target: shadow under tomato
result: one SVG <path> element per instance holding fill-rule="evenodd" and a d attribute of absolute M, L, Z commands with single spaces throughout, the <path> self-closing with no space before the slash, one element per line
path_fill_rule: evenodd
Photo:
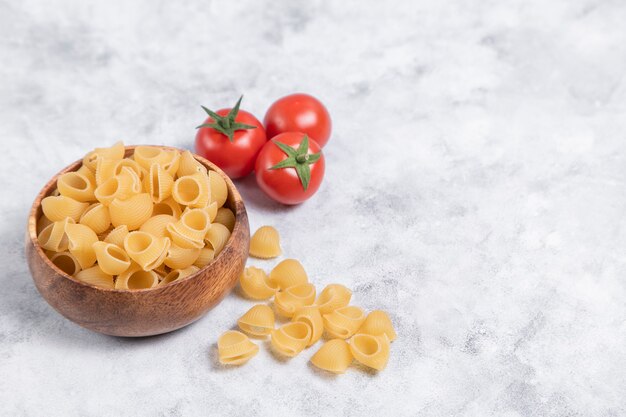
<path fill-rule="evenodd" d="M 248 210 L 253 209 L 264 212 L 272 212 L 285 213 L 290 211 L 297 207 L 297 205 L 292 206 L 283 204 L 275 201 L 265 194 L 258 186 L 253 172 L 252 174 L 245 177 L 233 181 L 238 190 L 242 196 L 245 204 Z"/>

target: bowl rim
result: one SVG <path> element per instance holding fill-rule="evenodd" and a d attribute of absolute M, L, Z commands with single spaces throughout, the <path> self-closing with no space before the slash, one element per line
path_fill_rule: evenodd
<path fill-rule="evenodd" d="M 81 285 L 95 290 L 126 294 L 146 293 L 174 287 L 197 277 L 204 271 L 213 265 L 226 251 L 232 244 L 234 235 L 241 227 L 241 216 L 245 214 L 245 206 L 241 196 L 233 182 L 217 165 L 189 150 L 165 145 L 142 144 L 125 145 L 125 159 L 130 151 L 134 152 L 135 148 L 141 146 L 157 147 L 167 150 L 175 150 L 181 152 L 189 151 L 195 159 L 209 169 L 216 172 L 225 180 L 229 194 L 233 199 L 234 205 L 231 209 L 236 217 L 232 232 L 222 250 L 211 262 L 194 273 L 161 286 L 141 289 L 123 289 L 99 287 L 92 284 L 81 281 L 59 269 L 46 255 L 38 241 L 36 228 L 38 219 L 37 214 L 42 199 L 50 195 L 57 182 L 59 176 L 65 173 L 76 171 L 82 166 L 83 157 L 69 164 L 51 177 L 41 189 L 34 200 L 29 213 L 27 229 L 30 241 L 35 250 L 45 263 L 61 276 Z"/>

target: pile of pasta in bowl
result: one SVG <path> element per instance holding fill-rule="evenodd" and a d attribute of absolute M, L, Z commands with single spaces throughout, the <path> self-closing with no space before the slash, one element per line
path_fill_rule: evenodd
<path fill-rule="evenodd" d="M 42 215 L 37 222 L 37 239 L 50 261 L 63 272 L 83 282 L 103 288 L 123 290 L 136 290 L 162 286 L 191 275 L 210 263 L 224 247 L 229 238 L 235 223 L 235 214 L 228 208 L 223 206 L 228 196 L 227 184 L 217 172 L 208 170 L 190 152 L 151 146 L 137 146 L 132 155 L 125 157 L 126 149 L 121 141 L 108 148 L 97 148 L 86 155 L 78 171 L 64 173 L 58 178 L 56 190 L 41 201 Z"/>

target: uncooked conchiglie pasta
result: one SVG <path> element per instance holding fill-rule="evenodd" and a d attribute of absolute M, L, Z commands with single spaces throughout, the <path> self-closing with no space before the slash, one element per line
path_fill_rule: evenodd
<path fill-rule="evenodd" d="M 295 259 L 285 259 L 273 268 L 269 276 L 272 281 L 278 284 L 281 290 L 291 287 L 295 285 L 306 284 L 308 281 L 308 277 L 301 263 Z"/>
<path fill-rule="evenodd" d="M 211 193 L 209 179 L 204 173 L 196 173 L 196 174 L 180 177 L 174 182 L 171 193 L 174 200 L 182 205 L 195 208 L 202 208 L 208 206 Z"/>
<path fill-rule="evenodd" d="M 206 207 L 202 208 L 205 212 L 206 211 L 209 216 L 211 223 L 213 223 L 217 216 L 218 209 L 217 204 L 218 203 L 212 202 L 210 203 Z"/>
<path fill-rule="evenodd" d="M 117 227 L 123 224 L 127 225 L 129 230 L 136 230 L 146 221 L 152 216 L 153 203 L 148 193 L 144 193 L 133 195 L 133 196 L 126 200 L 113 199 L 109 207 L 111 221 L 114 227 Z"/>
<path fill-rule="evenodd" d="M 193 209 L 184 212 L 181 217 L 177 222 L 168 224 L 166 228 L 174 243 L 179 246 L 185 248 L 202 248 L 204 245 L 204 238 L 211 224 L 207 213 L 200 209 Z"/>
<path fill-rule="evenodd" d="M 324 325 L 325 329 L 332 337 L 345 339 L 351 337 L 359 328 L 363 323 L 365 319 L 364 311 L 360 308 L 355 306 L 348 306 L 337 309 L 331 313 L 323 315 Z"/>
<path fill-rule="evenodd" d="M 313 356 L 310 361 L 314 366 L 327 371 L 335 373 L 344 373 L 353 361 L 353 356 L 350 347 L 346 341 L 341 339 L 332 339 L 325 343 Z"/>
<path fill-rule="evenodd" d="M 109 243 L 98 241 L 93 244 L 94 249 L 99 267 L 107 274 L 112 275 L 119 275 L 128 269 L 131 265 L 131 261 L 127 253 L 119 246 Z"/>
<path fill-rule="evenodd" d="M 139 178 L 140 182 L 147 176 L 147 171 L 143 168 L 135 161 L 131 159 L 126 158 L 121 160 L 117 161 L 114 171 L 114 175 L 121 175 L 123 168 L 128 168 L 132 170 L 136 175 Z"/>
<path fill-rule="evenodd" d="M 332 312 L 338 308 L 344 307 L 348 305 L 350 301 L 352 293 L 348 288 L 340 284 L 330 284 L 323 289 L 316 301 L 316 305 L 318 305 L 322 314 L 327 314 Z"/>
<path fill-rule="evenodd" d="M 183 269 L 176 269 L 171 271 L 167 274 L 165 276 L 159 284 L 159 287 L 181 279 L 193 274 L 199 271 L 199 268 L 194 266 L 190 266 Z"/>
<path fill-rule="evenodd" d="M 245 295 L 252 299 L 260 300 L 272 297 L 278 290 L 278 286 L 274 283 L 270 282 L 265 272 L 259 268 L 253 267 L 247 267 L 242 273 L 240 277 L 240 285 Z"/>
<path fill-rule="evenodd" d="M 164 264 L 169 267 L 173 269 L 183 269 L 193 265 L 197 259 L 200 254 L 201 249 L 197 248 L 182 248 L 176 245 L 171 245 L 169 249 L 166 257 L 164 260 Z"/>
<path fill-rule="evenodd" d="M 36 233 L 39 235 L 44 228 L 49 225 L 53 223 L 53 222 L 44 215 L 42 214 L 37 221 L 36 226 Z"/>
<path fill-rule="evenodd" d="M 214 250 L 210 248 L 204 248 L 200 249 L 200 253 L 198 257 L 194 263 L 194 267 L 195 266 L 199 268 L 202 268 L 209 264 L 214 258 Z"/>
<path fill-rule="evenodd" d="M 75 278 L 81 281 L 98 287 L 105 288 L 113 289 L 114 287 L 113 277 L 101 270 L 99 266 L 95 264 L 95 266 L 79 271 L 75 276 Z"/>
<path fill-rule="evenodd" d="M 170 198 L 164 200 L 159 203 L 154 204 L 153 211 L 153 215 L 165 214 L 173 216 L 178 219 L 182 215 L 182 210 L 180 206 L 174 199 L 170 197 Z"/>
<path fill-rule="evenodd" d="M 274 328 L 275 320 L 274 313 L 270 307 L 262 304 L 258 304 L 249 309 L 238 321 L 239 328 L 248 334 L 254 336 L 261 337 L 269 335 Z"/>
<path fill-rule="evenodd" d="M 102 158 L 115 160 L 119 160 L 124 158 L 125 150 L 123 142 L 119 141 L 110 147 L 106 148 L 96 148 L 92 151 L 87 154 L 83 159 L 83 165 L 87 167 L 91 170 L 95 172 L 96 168 L 97 161 Z"/>
<path fill-rule="evenodd" d="M 257 258 L 265 259 L 277 257 L 281 254 L 280 241 L 278 232 L 274 227 L 268 226 L 261 226 L 253 235 L 250 241 L 250 255 Z"/>
<path fill-rule="evenodd" d="M 137 194 L 142 192 L 143 186 L 141 178 L 132 168 L 125 166 L 121 168 L 121 172 L 117 176 L 120 182 L 124 187 L 128 187 L 130 191 L 127 194 L 132 195 Z"/>
<path fill-rule="evenodd" d="M 68 223 L 65 226 L 65 232 L 68 238 L 69 243 L 68 248 L 70 252 L 77 260 L 81 266 L 82 269 L 86 269 L 92 266 L 96 261 L 96 256 L 92 245 L 99 240 L 94 231 L 85 225 Z"/>
<path fill-rule="evenodd" d="M 94 199 L 94 187 L 86 176 L 78 172 L 68 172 L 60 176 L 57 181 L 57 185 L 60 195 L 72 198 L 77 201 L 86 202 Z"/>
<path fill-rule="evenodd" d="M 230 330 L 221 335 L 218 341 L 218 355 L 220 363 L 227 365 L 240 365 L 245 363 L 257 354 L 259 349 L 257 345 L 250 341 L 246 335 L 238 331 Z"/>
<path fill-rule="evenodd" d="M 205 166 L 195 159 L 193 155 L 190 151 L 184 151 L 180 156 L 179 165 L 177 173 L 177 176 L 180 177 L 192 175 L 198 173 L 207 174 L 207 170 Z"/>
<path fill-rule="evenodd" d="M 137 195 L 138 187 L 134 177 L 130 175 L 123 175 L 124 173 L 122 174 L 109 178 L 97 187 L 94 194 L 96 199 L 103 204 L 107 206 L 111 204 L 116 199 L 121 200 L 125 200 Z"/>
<path fill-rule="evenodd" d="M 165 150 L 159 147 L 149 146 L 137 146 L 134 151 L 133 158 L 139 165 L 147 171 L 149 171 L 152 164 L 164 164 L 171 159 L 171 155 L 165 152 Z"/>
<path fill-rule="evenodd" d="M 129 233 L 128 227 L 125 225 L 121 225 L 116 227 L 108 233 L 104 240 L 105 242 L 114 244 L 120 247 L 124 247 L 124 240 Z"/>
<path fill-rule="evenodd" d="M 147 184 L 146 191 L 148 191 L 155 203 L 160 202 L 167 198 L 171 195 L 173 182 L 174 182 L 173 177 L 158 164 L 153 164 L 150 168 Z"/>
<path fill-rule="evenodd" d="M 227 227 L 221 224 L 217 223 L 213 223 L 208 230 L 204 238 L 208 245 L 213 249 L 216 256 L 221 252 L 228 241 L 230 237 L 231 233 Z"/>
<path fill-rule="evenodd" d="M 54 253 L 50 256 L 50 260 L 55 266 L 68 275 L 72 276 L 79 272 L 81 269 L 80 265 L 76 259 L 71 253 L 67 252 L 57 252 L 59 253 Z"/>
<path fill-rule="evenodd" d="M 355 359 L 362 364 L 377 370 L 381 370 L 385 368 L 389 359 L 390 347 L 390 343 L 385 334 L 375 336 L 364 334 L 357 334 L 350 340 L 350 350 Z"/>
<path fill-rule="evenodd" d="M 165 150 L 165 151 L 169 158 L 167 161 L 162 164 L 163 168 L 170 176 L 175 177 L 180 165 L 180 153 L 176 150 Z"/>
<path fill-rule="evenodd" d="M 94 172 L 86 166 L 82 165 L 76 172 L 76 173 L 80 174 L 86 178 L 94 189 L 95 191 L 96 186 L 97 186 Z"/>
<path fill-rule="evenodd" d="M 221 207 L 217 211 L 215 216 L 213 222 L 222 224 L 228 228 L 232 233 L 235 223 L 235 216 L 233 212 L 228 208 Z M 216 207 L 217 207 L 217 203 L 213 203 Z"/>
<path fill-rule="evenodd" d="M 167 229 L 167 224 L 174 223 L 178 220 L 174 216 L 163 214 L 158 214 L 160 215 L 155 215 L 147 220 L 139 229 L 139 231 L 145 232 L 150 234 L 156 237 L 164 237 L 168 236 Z"/>
<path fill-rule="evenodd" d="M 321 337 L 323 333 L 324 329 L 323 320 L 318 307 L 316 306 L 308 306 L 297 309 L 292 319 L 292 321 L 296 322 L 301 321 L 308 325 L 311 329 L 311 336 L 307 346 L 310 346 L 316 343 Z"/>
<path fill-rule="evenodd" d="M 97 186 L 102 184 L 109 179 L 115 176 L 115 170 L 119 160 L 108 159 L 104 158 L 98 158 L 96 165 L 95 177 Z"/>
<path fill-rule="evenodd" d="M 57 252 L 61 252 L 67 250 L 69 243 L 65 230 L 65 226 L 69 223 L 76 223 L 69 217 L 60 221 L 51 223 L 47 226 L 39 233 L 38 237 L 39 245 L 46 250 Z"/>
<path fill-rule="evenodd" d="M 80 218 L 79 223 L 89 227 L 97 234 L 103 233 L 108 230 L 111 224 L 111 221 L 108 208 L 101 203 L 93 203 L 84 211 Z"/>
<path fill-rule="evenodd" d="M 295 356 L 305 348 L 310 338 L 311 330 L 308 325 L 302 322 L 292 322 L 284 325 L 278 329 L 271 331 L 271 346 L 279 353 L 286 356 L 291 357 Z"/>
<path fill-rule="evenodd" d="M 158 285 L 159 281 L 159 277 L 157 273 L 152 270 L 146 271 L 137 265 L 133 265 L 128 269 L 117 277 L 115 284 L 115 289 L 127 289 L 131 290 L 152 288 Z"/>
<path fill-rule="evenodd" d="M 156 237 L 144 232 L 136 231 L 128 234 L 124 241 L 124 249 L 130 258 L 140 266 L 144 270 L 150 270 L 161 264 L 167 255 L 170 245 L 170 239 L 166 237 Z"/>
<path fill-rule="evenodd" d="M 53 221 L 60 221 L 67 217 L 71 217 L 74 221 L 78 221 L 81 215 L 89 205 L 88 203 L 78 201 L 66 196 L 49 196 L 42 199 L 41 204 L 42 209 L 47 218 Z"/>
<path fill-rule="evenodd" d="M 290 287 L 283 291 L 276 293 L 274 300 L 274 303 L 279 314 L 286 317 L 292 317 L 299 308 L 312 305 L 315 299 L 316 290 L 312 284 L 301 284 Z"/>
<path fill-rule="evenodd" d="M 385 334 L 391 343 L 393 341 L 397 338 L 397 336 L 392 323 L 387 313 L 381 310 L 374 310 L 368 314 L 362 326 L 358 329 L 358 333 L 369 334 L 375 336 Z"/>
<path fill-rule="evenodd" d="M 211 189 L 211 202 L 216 202 L 218 207 L 222 207 L 225 203 L 227 199 L 228 195 L 228 190 L 227 185 L 224 179 L 221 175 L 214 171 L 209 171 L 208 173 Z"/>

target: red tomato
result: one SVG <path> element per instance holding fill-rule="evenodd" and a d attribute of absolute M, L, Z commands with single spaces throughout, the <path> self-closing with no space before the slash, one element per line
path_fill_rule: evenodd
<path fill-rule="evenodd" d="M 257 154 L 267 141 L 265 131 L 259 120 L 250 113 L 244 110 L 239 110 L 241 97 L 233 109 L 224 109 L 213 112 L 203 106 L 203 108 L 209 115 L 205 122 L 200 126 L 196 136 L 195 145 L 196 153 L 216 164 L 231 178 L 238 178 L 248 175 L 253 169 Z"/>
<path fill-rule="evenodd" d="M 323 104 L 314 97 L 306 94 L 296 93 L 279 99 L 271 105 L 266 114 L 264 120 L 267 135 L 270 139 L 281 133 L 290 132 L 300 132 L 305 133 L 322 147 L 324 147 L 328 141 L 331 133 L 331 121 L 329 113 Z"/>
<path fill-rule="evenodd" d="M 318 190 L 323 178 L 325 169 L 325 161 L 319 145 L 305 134 L 297 132 L 287 132 L 276 136 L 266 143 L 258 156 L 255 167 L 256 180 L 261 189 L 273 199 L 284 204 L 291 205 L 298 204 L 308 199 Z"/>

